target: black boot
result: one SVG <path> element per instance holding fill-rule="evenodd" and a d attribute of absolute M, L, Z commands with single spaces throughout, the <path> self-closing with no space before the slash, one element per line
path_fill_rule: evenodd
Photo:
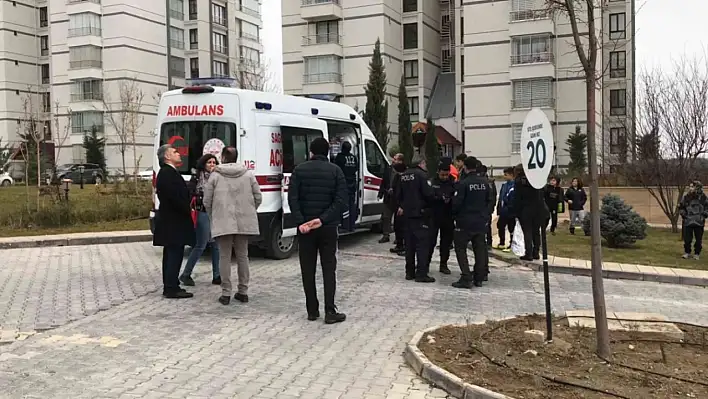
<path fill-rule="evenodd" d="M 390 242 L 390 237 L 388 235 L 384 235 L 378 242 L 379 243 L 386 243 Z"/>
<path fill-rule="evenodd" d="M 423 276 L 417 277 L 415 278 L 415 282 L 422 283 L 433 283 L 436 281 L 435 278 L 425 275 L 427 276 Z"/>
<path fill-rule="evenodd" d="M 346 320 L 346 316 L 344 313 L 340 313 L 336 311 L 332 311 L 334 312 L 327 312 L 325 315 L 325 323 L 327 324 L 331 324 L 340 323 Z"/>
<path fill-rule="evenodd" d="M 575 228 L 573 227 L 571 227 L 570 230 L 569 229 L 571 235 L 574 235 L 575 233 Z"/>
<path fill-rule="evenodd" d="M 461 279 L 451 284 L 453 286 L 452 287 L 464 289 L 470 289 L 472 288 L 472 284 L 468 281 L 461 278 Z"/>
<path fill-rule="evenodd" d="M 446 262 L 440 264 L 440 268 L 439 269 L 440 273 L 448 275 L 451 274 L 451 270 L 448 267 L 446 263 Z"/>

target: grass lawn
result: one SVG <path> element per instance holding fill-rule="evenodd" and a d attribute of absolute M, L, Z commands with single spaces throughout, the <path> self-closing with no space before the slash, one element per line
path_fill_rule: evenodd
<path fill-rule="evenodd" d="M 636 243 L 634 247 L 618 249 L 607 247 L 604 241 L 602 249 L 603 255 L 603 261 L 610 262 L 691 269 L 708 270 L 708 254 L 704 254 L 700 260 L 686 260 L 681 258 L 683 251 L 683 243 L 680 239 L 680 233 L 671 233 L 670 229 L 654 228 L 649 227 L 647 238 Z M 548 254 L 556 256 L 589 260 L 591 256 L 590 237 L 584 235 L 581 229 L 576 229 L 576 235 L 570 235 L 567 223 L 561 223 L 555 236 L 548 234 Z"/>

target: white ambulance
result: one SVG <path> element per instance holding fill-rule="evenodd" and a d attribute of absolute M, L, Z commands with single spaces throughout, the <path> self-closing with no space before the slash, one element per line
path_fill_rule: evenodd
<path fill-rule="evenodd" d="M 239 160 L 254 173 L 263 193 L 263 201 L 258 210 L 261 237 L 254 237 L 254 243 L 264 249 L 269 258 L 284 259 L 292 255 L 297 245 L 296 227 L 289 209 L 287 198 L 289 178 L 294 168 L 309 158 L 309 145 L 314 138 L 323 137 L 330 141 L 332 149 L 330 155 L 332 161 L 342 142 L 349 141 L 360 164 L 356 232 L 378 226 L 384 205 L 378 197 L 378 192 L 388 161 L 373 134 L 356 111 L 346 104 L 293 96 L 209 85 L 202 78 L 200 84 L 166 92 L 162 95 L 158 109 L 155 149 L 166 143 L 173 145 L 182 156 L 183 164 L 178 168 L 186 181 L 190 179 L 198 159 L 205 153 L 212 153 L 218 156 L 225 146 L 235 146 L 239 154 Z M 154 208 L 150 216 L 152 228 L 155 211 L 159 213 L 159 202 L 153 194 Z M 153 187 L 159 168 L 158 158 L 154 158 Z"/>

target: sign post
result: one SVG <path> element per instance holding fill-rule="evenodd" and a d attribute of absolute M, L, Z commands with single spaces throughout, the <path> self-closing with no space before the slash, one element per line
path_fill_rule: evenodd
<path fill-rule="evenodd" d="M 537 189 L 543 189 L 547 183 L 554 159 L 554 143 L 551 123 L 543 111 L 535 107 L 526 116 L 522 127 L 521 138 L 521 154 L 523 169 L 530 184 Z M 545 222 L 541 227 L 541 236 L 545 305 L 547 337 L 547 341 L 551 341 L 553 336 L 552 327 L 550 292 L 547 239 Z"/>

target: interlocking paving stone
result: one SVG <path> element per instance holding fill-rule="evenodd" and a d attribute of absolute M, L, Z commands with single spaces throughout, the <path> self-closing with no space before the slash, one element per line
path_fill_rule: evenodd
<path fill-rule="evenodd" d="M 455 290 L 448 285 L 458 277 L 455 265 L 451 276 L 442 276 L 431 266 L 438 283 L 418 284 L 403 280 L 403 259 L 363 256 L 387 251 L 389 246 L 374 243 L 378 237 L 366 235 L 342 239 L 341 250 L 362 256 L 341 255 L 338 273 L 338 304 L 348 317 L 346 323 L 330 326 L 306 321 L 299 269 L 296 258 L 279 262 L 252 257 L 250 303 L 225 306 L 216 303 L 220 288 L 210 285 L 210 268 L 206 258 L 197 266 L 193 300 L 165 300 L 160 295 L 160 252 L 148 243 L 0 250 L 4 265 L 0 272 L 0 331 L 16 332 L 59 326 L 0 346 L 0 398 L 318 398 L 445 398 L 445 393 L 424 383 L 404 363 L 402 355 L 405 344 L 416 331 L 435 325 L 498 318 L 529 312 L 544 312 L 542 275 L 495 263 L 488 286 L 478 290 Z M 653 312 L 667 315 L 672 320 L 708 323 L 708 289 L 644 282 L 606 280 L 607 309 L 619 312 Z M 555 273 L 550 276 L 554 312 L 592 307 L 590 278 Z M 318 275 L 319 295 L 322 302 L 321 280 Z"/>

